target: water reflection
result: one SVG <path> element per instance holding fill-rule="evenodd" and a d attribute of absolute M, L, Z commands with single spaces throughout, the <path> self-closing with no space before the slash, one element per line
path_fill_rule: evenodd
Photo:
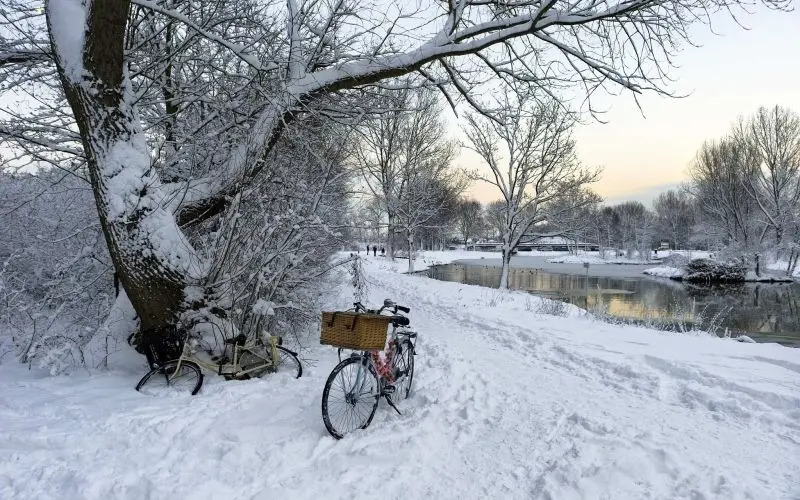
<path fill-rule="evenodd" d="M 699 322 L 701 327 L 714 323 L 733 333 L 745 333 L 761 340 L 777 341 L 795 345 L 800 344 L 800 284 L 747 284 L 716 286 L 698 286 L 663 280 L 654 280 L 646 277 L 636 278 L 602 277 L 549 272 L 535 269 L 512 269 L 509 276 L 510 288 L 528 291 L 540 296 L 562 300 L 590 310 L 603 311 L 615 317 L 631 320 L 677 322 L 689 324 Z M 500 267 L 457 264 L 433 266 L 428 272 L 429 276 L 436 279 L 493 287 L 499 286 Z"/>

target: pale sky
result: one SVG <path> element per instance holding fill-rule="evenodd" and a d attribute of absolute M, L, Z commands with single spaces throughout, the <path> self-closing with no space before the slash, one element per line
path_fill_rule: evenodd
<path fill-rule="evenodd" d="M 674 61 L 679 65 L 669 73 L 675 81 L 672 87 L 678 94 L 690 94 L 686 98 L 676 99 L 647 94 L 640 98 L 644 117 L 629 93 L 603 99 L 602 106 L 607 112 L 603 117 L 605 124 L 594 122 L 579 126 L 575 135 L 581 160 L 586 164 L 603 167 L 602 179 L 592 187 L 611 203 L 633 198 L 648 202 L 660 191 L 673 187 L 687 178 L 687 169 L 704 140 L 717 138 L 727 132 L 738 116 L 754 113 L 759 106 L 783 105 L 800 113 L 800 10 L 788 13 L 756 8 L 754 15 L 740 16 L 740 21 L 748 30 L 736 25 L 729 17 L 717 15 L 713 27 L 715 34 L 707 27 L 698 26 L 694 40 L 700 47 L 686 47 Z M 473 185 L 470 194 L 484 203 L 498 198 L 490 185 Z M 463 151 L 457 162 L 463 167 L 477 168 L 480 163 L 476 155 Z"/>

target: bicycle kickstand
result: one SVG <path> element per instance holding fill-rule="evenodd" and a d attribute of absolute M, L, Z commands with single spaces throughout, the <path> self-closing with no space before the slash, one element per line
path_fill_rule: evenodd
<path fill-rule="evenodd" d="M 393 401 L 392 400 L 391 396 L 387 394 L 387 395 L 384 396 L 388 404 L 396 411 L 398 415 L 402 416 L 402 414 L 395 405 Z"/>

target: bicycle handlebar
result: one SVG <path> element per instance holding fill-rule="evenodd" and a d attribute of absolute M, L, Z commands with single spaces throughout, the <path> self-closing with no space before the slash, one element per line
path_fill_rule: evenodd
<path fill-rule="evenodd" d="M 383 305 L 380 309 L 376 310 L 372 310 L 368 309 L 360 302 L 354 302 L 353 305 L 356 312 L 364 312 L 368 313 L 381 314 L 385 310 L 392 308 L 393 310 L 393 314 L 395 314 L 399 311 L 405 313 L 410 313 L 410 307 L 394 304 L 391 306 Z"/>

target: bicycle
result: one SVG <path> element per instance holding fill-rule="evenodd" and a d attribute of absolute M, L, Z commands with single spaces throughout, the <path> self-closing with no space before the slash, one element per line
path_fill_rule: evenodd
<path fill-rule="evenodd" d="M 374 417 L 381 397 L 385 398 L 387 402 L 397 413 L 401 414 L 395 405 L 395 398 L 405 399 L 409 396 L 413 381 L 416 332 L 409 330 L 409 318 L 397 312 L 410 313 L 410 308 L 398 305 L 387 298 L 379 310 L 368 310 L 359 302 L 354 303 L 353 311 L 360 313 L 382 314 L 386 310 L 391 310 L 390 322 L 392 329 L 389 338 L 388 347 L 385 351 L 386 361 L 380 360 L 379 351 L 362 351 L 353 353 L 345 359 L 341 359 L 344 348 L 338 351 L 340 361 L 330 374 L 326 382 L 322 397 L 322 411 L 323 421 L 328 432 L 336 439 L 340 439 L 349 432 L 367 428 Z M 342 406 L 341 411 L 335 412 L 336 406 Z"/>
<path fill-rule="evenodd" d="M 282 346 L 281 337 L 268 336 L 265 343 L 261 337 L 248 338 L 244 333 L 225 340 L 225 349 L 221 356 L 214 357 L 210 348 L 201 349 L 202 341 L 196 338 L 188 338 L 188 331 L 173 329 L 168 333 L 162 335 L 160 341 L 172 348 L 173 353 L 179 345 L 180 356 L 164 362 L 160 361 L 172 357 L 169 349 L 159 351 L 158 346 L 148 345 L 150 351 L 151 369 L 136 385 L 136 391 L 147 393 L 163 391 L 165 387 L 181 392 L 188 391 L 192 396 L 198 393 L 203 383 L 203 369 L 225 377 L 226 379 L 243 380 L 285 370 L 296 378 L 302 377 L 302 365 L 296 353 Z"/>

